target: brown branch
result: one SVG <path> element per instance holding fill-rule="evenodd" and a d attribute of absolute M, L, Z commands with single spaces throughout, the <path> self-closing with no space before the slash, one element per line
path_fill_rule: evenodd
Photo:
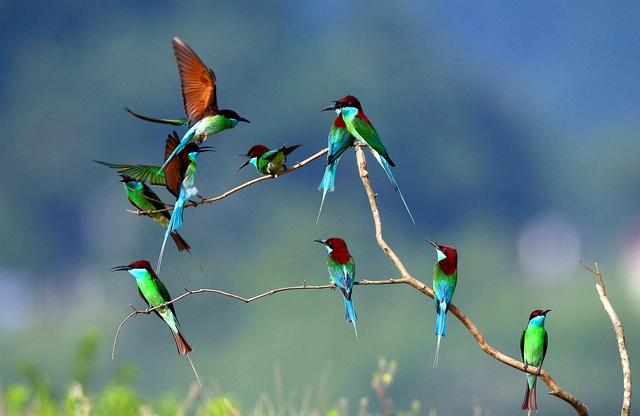
<path fill-rule="evenodd" d="M 596 271 L 587 267 L 583 261 L 579 259 L 580 263 L 588 270 L 598 276 L 600 282 L 596 284 L 596 289 L 598 293 L 605 310 L 609 316 L 614 328 L 620 355 L 623 372 L 623 401 L 621 413 L 622 416 L 627 416 L 630 414 L 631 402 L 631 389 L 632 385 L 630 363 L 625 340 L 624 329 L 616 313 L 608 299 L 598 264 L 595 262 Z"/>
<path fill-rule="evenodd" d="M 184 207 L 188 207 L 195 206 L 206 203 L 211 203 L 223 199 L 232 194 L 242 189 L 264 180 L 273 179 L 298 169 L 303 166 L 325 154 L 328 152 L 328 148 L 325 149 L 285 170 L 281 171 L 274 175 L 265 175 L 249 181 L 228 191 L 217 197 L 209 199 L 204 199 L 198 202 L 186 204 Z M 126 210 L 137 215 L 145 215 L 159 212 L 168 211 L 172 208 L 165 208 L 167 209 L 140 211 Z"/>
<path fill-rule="evenodd" d="M 128 315 L 119 326 L 115 337 L 112 352 L 112 359 L 114 358 L 116 346 L 120 331 L 124 324 L 131 318 L 138 315 L 151 313 L 155 310 L 176 302 L 190 295 L 200 293 L 214 293 L 226 296 L 248 303 L 281 292 L 294 290 L 313 289 L 335 289 L 336 285 L 332 284 L 315 286 L 308 286 L 304 280 L 302 286 L 285 287 L 271 290 L 267 292 L 248 298 L 215 289 L 207 289 L 189 290 L 185 288 L 186 293 L 160 305 L 140 311 L 129 305 L 135 311 Z M 378 285 L 404 283 L 397 279 L 392 279 L 384 281 L 373 281 L 365 280 L 354 282 L 355 285 Z"/>
<path fill-rule="evenodd" d="M 383 239 L 382 225 L 376 201 L 376 197 L 369 180 L 366 160 L 362 149 L 363 145 L 357 144 L 356 149 L 357 165 L 360 176 L 367 193 L 375 225 L 376 240 L 384 252 L 392 261 L 402 276 L 399 282 L 406 283 L 432 298 L 434 294 L 432 289 L 412 277 L 406 270 L 403 264 Z M 524 364 L 499 352 L 488 344 L 475 325 L 454 305 L 450 305 L 449 311 L 461 321 L 476 340 L 482 350 L 496 359 L 521 371 L 536 374 L 537 368 L 529 366 L 524 370 Z M 539 376 L 549 388 L 551 394 L 569 403 L 580 416 L 588 416 L 588 409 L 575 397 L 559 388 L 546 371 L 542 370 Z"/>

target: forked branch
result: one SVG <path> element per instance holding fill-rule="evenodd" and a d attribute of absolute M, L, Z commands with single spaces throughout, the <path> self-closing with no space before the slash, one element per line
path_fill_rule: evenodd
<path fill-rule="evenodd" d="M 374 221 L 376 240 L 382 249 L 392 261 L 402 276 L 401 281 L 410 285 L 433 299 L 434 294 L 432 289 L 410 276 L 399 259 L 383 239 L 382 225 L 376 201 L 376 196 L 370 184 L 365 156 L 361 145 L 356 146 L 357 165 L 360 176 L 367 193 Z M 482 350 L 499 361 L 519 370 L 532 374 L 536 374 L 537 368 L 530 366 L 524 370 L 524 363 L 518 361 L 501 353 L 489 345 L 475 325 L 454 305 L 450 305 L 449 311 L 460 320 L 476 340 Z M 546 371 L 541 369 L 540 377 L 550 389 L 550 393 L 572 405 L 578 414 L 584 416 L 588 416 L 588 409 L 575 397 L 559 388 Z"/>

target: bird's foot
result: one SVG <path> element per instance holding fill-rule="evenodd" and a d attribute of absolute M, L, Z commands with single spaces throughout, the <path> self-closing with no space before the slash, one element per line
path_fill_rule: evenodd
<path fill-rule="evenodd" d="M 538 366 L 536 373 L 536 375 L 539 375 L 541 371 L 541 366 L 542 365 Z"/>
<path fill-rule="evenodd" d="M 525 361 L 523 369 L 526 373 L 528 366 L 528 365 Z"/>

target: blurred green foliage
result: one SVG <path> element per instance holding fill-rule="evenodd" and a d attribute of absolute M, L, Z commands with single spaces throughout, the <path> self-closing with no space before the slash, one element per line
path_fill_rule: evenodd
<path fill-rule="evenodd" d="M 268 396 L 264 393 L 251 411 L 243 412 L 243 408 L 231 395 L 222 393 L 217 385 L 200 387 L 194 382 L 186 396 L 181 400 L 172 396 L 170 392 L 163 393 L 153 402 L 143 398 L 132 385 L 137 373 L 133 364 L 123 364 L 103 389 L 91 394 L 86 393 L 86 386 L 94 369 L 93 360 L 101 334 L 94 329 L 90 329 L 79 342 L 75 358 L 75 380 L 71 384 L 63 397 L 57 397 L 50 385 L 45 368 L 22 362 L 18 364 L 25 379 L 24 383 L 13 383 L 0 392 L 0 415 L 17 416 L 180 416 L 190 413 L 199 416 L 242 416 L 247 413 L 256 416 L 348 416 L 348 400 L 342 396 L 329 405 L 331 401 L 322 380 L 317 389 L 318 398 L 315 406 L 309 406 L 311 390 L 295 405 L 290 395 L 285 404 L 281 390 L 277 394 L 277 410 Z M 381 416 L 394 414 L 391 399 L 386 396 L 386 391 L 393 382 L 397 364 L 382 357 L 378 363 L 378 369 L 373 375 L 371 384 L 380 399 L 380 410 L 377 414 Z M 396 412 L 400 416 L 418 416 L 421 404 L 414 399 L 408 412 Z M 367 410 L 369 399 L 363 396 L 357 416 L 372 416 Z M 275 385 L 282 386 L 279 365 L 275 365 Z"/>

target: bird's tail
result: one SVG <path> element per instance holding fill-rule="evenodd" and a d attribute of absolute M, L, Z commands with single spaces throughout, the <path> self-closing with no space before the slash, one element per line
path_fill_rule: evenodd
<path fill-rule="evenodd" d="M 345 305 L 346 319 L 347 322 L 351 322 L 353 323 L 356 339 L 358 339 L 356 324 L 356 320 L 358 319 L 356 314 L 355 311 L 352 299 L 347 299 L 347 298 L 343 296 L 344 304 Z"/>
<path fill-rule="evenodd" d="M 180 252 L 184 251 L 186 250 L 191 256 L 200 269 L 203 270 L 201 266 L 190 251 L 190 247 L 183 238 L 179 235 L 177 231 L 173 230 L 170 234 L 177 246 Z"/>
<path fill-rule="evenodd" d="M 180 331 L 176 332 L 172 330 L 173 335 L 180 355 L 184 355 L 194 350 L 192 348 L 190 345 L 183 336 Z"/>
<path fill-rule="evenodd" d="M 187 353 L 185 354 L 189 361 L 197 379 L 197 380 L 199 384 L 201 388 L 202 386 L 199 376 L 193 363 L 190 357 L 189 353 Z"/>
<path fill-rule="evenodd" d="M 521 410 L 527 410 L 537 412 L 536 393 L 536 388 L 537 376 L 531 374 L 527 374 L 527 382 L 526 387 L 525 394 Z"/>
<path fill-rule="evenodd" d="M 328 164 L 326 167 L 324 175 L 320 185 L 319 184 L 318 190 L 321 190 L 323 192 L 321 205 L 319 211 L 316 223 L 318 223 L 319 219 L 327 192 L 331 192 L 334 191 L 334 186 L 335 174 L 337 166 L 339 159 L 335 159 L 335 160 Z"/>
<path fill-rule="evenodd" d="M 181 189 L 180 197 L 177 200 L 168 225 L 163 242 L 156 270 L 157 274 L 161 274 L 160 273 L 161 264 L 166 243 L 168 235 L 178 228 L 183 225 L 183 211 L 186 198 L 183 198 L 183 193 Z"/>
<path fill-rule="evenodd" d="M 414 225 L 415 225 L 415 221 L 398 186 L 396 181 L 391 171 L 390 166 L 386 159 L 382 158 L 377 151 L 371 148 L 371 152 L 385 171 L 394 188 L 394 190 L 398 193 L 401 198 L 404 205 Z"/>
<path fill-rule="evenodd" d="M 170 155 L 165 161 L 161 168 L 161 170 L 163 170 L 169 161 L 189 143 L 194 136 L 195 134 L 196 129 L 192 128 L 187 132 L 183 138 Z"/>
<path fill-rule="evenodd" d="M 179 251 L 181 252 L 185 250 L 189 251 L 191 247 L 188 244 L 178 233 L 179 232 L 175 231 L 170 233 L 172 238 L 174 241 Z"/>
<path fill-rule="evenodd" d="M 441 338 L 446 335 L 446 305 L 443 301 L 440 304 L 440 309 L 438 310 L 437 317 L 435 332 L 437 336 L 437 344 L 434 361 L 433 367 L 437 367 L 438 363 L 439 353 Z"/>

